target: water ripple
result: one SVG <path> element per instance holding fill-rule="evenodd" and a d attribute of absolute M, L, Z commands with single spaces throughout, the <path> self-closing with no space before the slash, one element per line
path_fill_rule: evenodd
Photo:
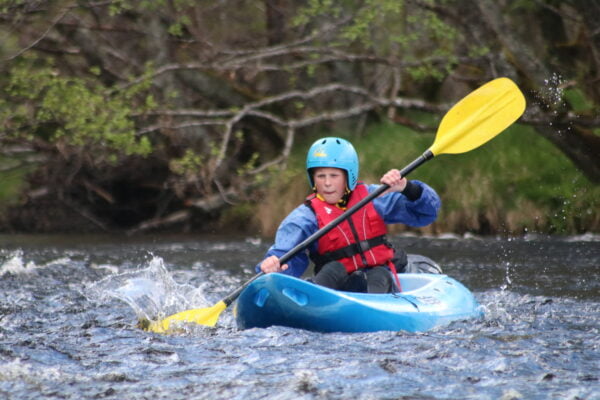
<path fill-rule="evenodd" d="M 112 398 L 143 399 L 399 399 L 600 399 L 600 295 L 597 282 L 599 243 L 586 237 L 579 240 L 534 238 L 511 240 L 476 238 L 434 238 L 396 237 L 395 243 L 439 260 L 446 272 L 471 287 L 486 313 L 479 320 L 461 321 L 425 333 L 381 332 L 358 334 L 310 332 L 282 327 L 237 331 L 231 309 L 224 312 L 215 328 L 194 326 L 168 337 L 136 329 L 138 315 L 154 316 L 185 308 L 212 305 L 251 276 L 253 264 L 269 245 L 256 240 L 211 238 L 207 239 L 121 242 L 93 240 L 58 244 L 38 239 L 0 248 L 0 398 L 13 399 L 61 398 L 84 399 Z"/>

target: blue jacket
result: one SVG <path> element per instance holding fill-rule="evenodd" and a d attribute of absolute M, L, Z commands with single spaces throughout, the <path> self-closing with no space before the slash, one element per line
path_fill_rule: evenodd
<path fill-rule="evenodd" d="M 426 184 L 416 180 L 410 181 L 422 187 L 422 192 L 420 197 L 414 201 L 410 201 L 406 196 L 398 192 L 389 193 L 374 199 L 373 203 L 376 210 L 382 217 L 386 224 L 402 223 L 414 227 L 426 226 L 435 221 L 441 205 L 441 200 L 435 191 Z M 280 258 L 286 253 L 318 230 L 318 224 L 314 212 L 303 203 L 292 211 L 281 223 L 277 231 L 274 244 L 267 251 L 265 258 L 274 255 Z M 303 251 L 287 262 L 288 268 L 284 273 L 297 277 L 302 276 L 309 264 L 309 259 L 307 251 Z M 317 251 L 317 240 L 308 247 L 308 252 L 312 253 Z M 379 185 L 368 185 L 369 194 L 377 189 Z M 256 267 L 256 272 L 260 272 L 260 262 Z"/>

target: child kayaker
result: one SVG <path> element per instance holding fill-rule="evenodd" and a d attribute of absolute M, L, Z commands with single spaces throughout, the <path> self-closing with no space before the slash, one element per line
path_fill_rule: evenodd
<path fill-rule="evenodd" d="M 313 192 L 304 203 L 292 211 L 282 222 L 277 231 L 274 244 L 269 248 L 263 261 L 255 269 L 267 273 L 280 272 L 300 277 L 309 266 L 309 255 L 315 266 L 315 275 L 311 280 L 317 284 L 338 290 L 375 293 L 386 293 L 394 290 L 394 278 L 397 269 L 400 273 L 406 264 L 406 254 L 401 250 L 395 250 L 386 239 L 387 224 L 402 223 L 414 227 L 429 225 L 436 219 L 441 202 L 436 192 L 429 186 L 416 180 L 409 181 L 401 176 L 399 170 L 393 169 L 382 176 L 379 182 L 391 186 L 386 192 L 367 204 L 292 259 L 286 265 L 280 265 L 279 258 L 370 193 L 377 189 L 378 185 L 367 185 L 358 181 L 359 163 L 357 154 L 351 143 L 341 138 L 327 137 L 318 140 L 311 146 L 307 154 L 306 167 L 309 182 Z"/>

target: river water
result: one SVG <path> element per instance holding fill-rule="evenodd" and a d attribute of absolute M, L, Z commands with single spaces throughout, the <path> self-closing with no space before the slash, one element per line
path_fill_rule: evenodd
<path fill-rule="evenodd" d="M 594 234 L 575 237 L 524 237 L 515 239 L 393 236 L 393 242 L 413 253 L 427 255 L 442 265 L 444 272 L 471 288 L 486 314 L 478 320 L 456 322 L 426 333 L 382 332 L 360 334 L 318 333 L 280 327 L 241 331 L 236 328 L 231 308 L 222 313 L 216 328 L 193 327 L 169 337 L 138 330 L 137 316 L 171 312 L 190 307 L 203 307 L 214 304 L 253 275 L 253 266 L 270 244 L 253 237 L 104 237 L 14 236 L 0 235 L 0 399 L 471 399 L 600 399 L 600 237 Z"/>

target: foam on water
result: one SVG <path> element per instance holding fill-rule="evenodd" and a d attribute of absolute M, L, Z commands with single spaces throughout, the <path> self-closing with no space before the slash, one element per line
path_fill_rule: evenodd
<path fill-rule="evenodd" d="M 30 262 L 26 263 L 23 260 L 23 254 L 22 250 L 18 250 L 9 255 L 7 260 L 3 262 L 0 266 L 0 277 L 4 276 L 5 274 L 20 275 L 33 273 L 37 267 L 34 263 Z"/>
<path fill-rule="evenodd" d="M 60 257 L 47 262 L 40 263 L 39 265 L 32 261 L 25 261 L 23 251 L 20 249 L 9 253 L 5 261 L 0 264 L 0 277 L 1 277 L 7 274 L 16 275 L 26 275 L 34 273 L 39 269 L 50 268 L 66 264 L 72 261 L 69 257 Z"/>
<path fill-rule="evenodd" d="M 216 327 L 189 331 L 176 335 L 159 335 L 137 329 L 135 314 L 170 313 L 170 304 L 178 310 L 212 305 L 252 276 L 254 261 L 261 258 L 269 243 L 257 247 L 245 241 L 226 238 L 217 243 L 195 237 L 190 241 L 130 243 L 53 245 L 26 242 L 0 249 L 0 382 L 0 398 L 11 400 L 46 398 L 97 399 L 279 399 L 365 399 L 394 398 L 464 399 L 600 399 L 600 326 L 600 301 L 597 276 L 599 241 L 589 237 L 565 238 L 534 237 L 510 239 L 494 238 L 421 238 L 406 236 L 391 238 L 396 246 L 429 256 L 442 264 L 444 271 L 470 288 L 486 311 L 483 318 L 457 322 L 425 333 L 379 332 L 360 334 L 333 333 L 329 334 L 279 327 L 238 331 L 231 308 L 223 312 Z"/>

